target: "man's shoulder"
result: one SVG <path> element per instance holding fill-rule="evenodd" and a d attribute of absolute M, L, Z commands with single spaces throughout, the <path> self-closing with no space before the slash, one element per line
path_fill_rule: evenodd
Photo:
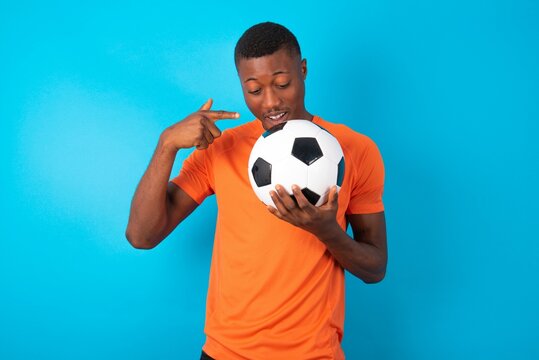
<path fill-rule="evenodd" d="M 255 119 L 240 125 L 224 130 L 222 136 L 226 140 L 231 139 L 238 136 L 245 137 L 254 137 L 258 138 L 261 134 L 263 130 L 257 119 Z"/>
<path fill-rule="evenodd" d="M 253 144 L 263 132 L 262 127 L 257 123 L 257 119 L 231 128 L 224 129 L 221 136 L 215 139 L 214 143 L 209 147 L 211 154 L 222 154 L 234 148 L 239 144 L 251 143 Z"/>
<path fill-rule="evenodd" d="M 238 137 L 249 136 L 255 136 L 256 131 L 256 127 L 254 121 L 250 121 L 233 127 L 223 129 L 220 137 L 216 138 L 216 143 L 225 143 L 233 140 Z"/>

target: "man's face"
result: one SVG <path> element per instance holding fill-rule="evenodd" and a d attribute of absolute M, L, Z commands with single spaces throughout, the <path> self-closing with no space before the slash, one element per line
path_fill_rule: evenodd
<path fill-rule="evenodd" d="M 240 59 L 237 66 L 245 100 L 249 109 L 262 123 L 265 130 L 269 129 L 276 125 L 292 119 L 304 119 L 311 120 L 312 116 L 305 109 L 304 103 L 305 89 L 304 82 L 306 75 L 306 60 L 300 60 L 299 55 L 291 55 L 287 49 L 281 49 L 272 54 L 258 58 Z"/>

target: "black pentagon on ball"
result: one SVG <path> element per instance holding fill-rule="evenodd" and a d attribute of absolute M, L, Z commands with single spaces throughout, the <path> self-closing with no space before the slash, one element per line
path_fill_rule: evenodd
<path fill-rule="evenodd" d="M 307 165 L 310 165 L 323 156 L 322 151 L 316 139 L 312 137 L 299 137 L 294 140 L 292 151 L 292 155 Z"/>
<path fill-rule="evenodd" d="M 320 199 L 320 195 L 319 195 L 308 188 L 305 188 L 301 190 L 303 194 L 312 205 L 315 205 L 318 201 Z"/>
<path fill-rule="evenodd" d="M 272 165 L 263 159 L 259 157 L 255 162 L 252 167 L 251 171 L 256 184 L 260 187 L 271 184 L 271 173 Z"/>
<path fill-rule="evenodd" d="M 316 205 L 321 196 L 317 194 L 311 190 L 307 188 L 305 188 L 301 190 L 301 191 L 306 198 L 312 205 Z M 290 195 L 291 199 L 296 203 L 297 206 L 297 200 L 295 196 L 294 195 Z"/>

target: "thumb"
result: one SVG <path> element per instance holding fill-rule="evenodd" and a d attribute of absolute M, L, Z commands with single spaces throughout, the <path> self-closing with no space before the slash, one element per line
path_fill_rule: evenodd
<path fill-rule="evenodd" d="M 330 205 L 332 207 L 337 207 L 338 205 L 338 195 L 337 186 L 333 185 L 330 189 L 328 197 L 328 205 Z"/>
<path fill-rule="evenodd" d="M 209 110 L 211 107 L 213 103 L 213 101 L 210 97 L 202 106 L 199 110 Z"/>

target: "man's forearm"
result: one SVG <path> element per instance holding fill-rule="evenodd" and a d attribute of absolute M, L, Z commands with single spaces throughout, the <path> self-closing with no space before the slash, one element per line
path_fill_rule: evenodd
<path fill-rule="evenodd" d="M 367 283 L 373 283 L 381 281 L 385 275 L 386 262 L 387 262 L 384 252 L 369 243 L 357 241 L 350 236 L 336 224 L 336 226 L 323 234 L 319 234 L 318 237 L 326 246 L 329 251 L 342 267 Z"/>
<path fill-rule="evenodd" d="M 131 204 L 131 210 L 126 235 L 134 247 L 153 247 L 161 240 L 160 235 L 167 225 L 167 186 L 176 154 L 176 150 L 166 146 L 162 140 L 160 139 L 149 165 L 140 182 L 137 188 Z"/>

